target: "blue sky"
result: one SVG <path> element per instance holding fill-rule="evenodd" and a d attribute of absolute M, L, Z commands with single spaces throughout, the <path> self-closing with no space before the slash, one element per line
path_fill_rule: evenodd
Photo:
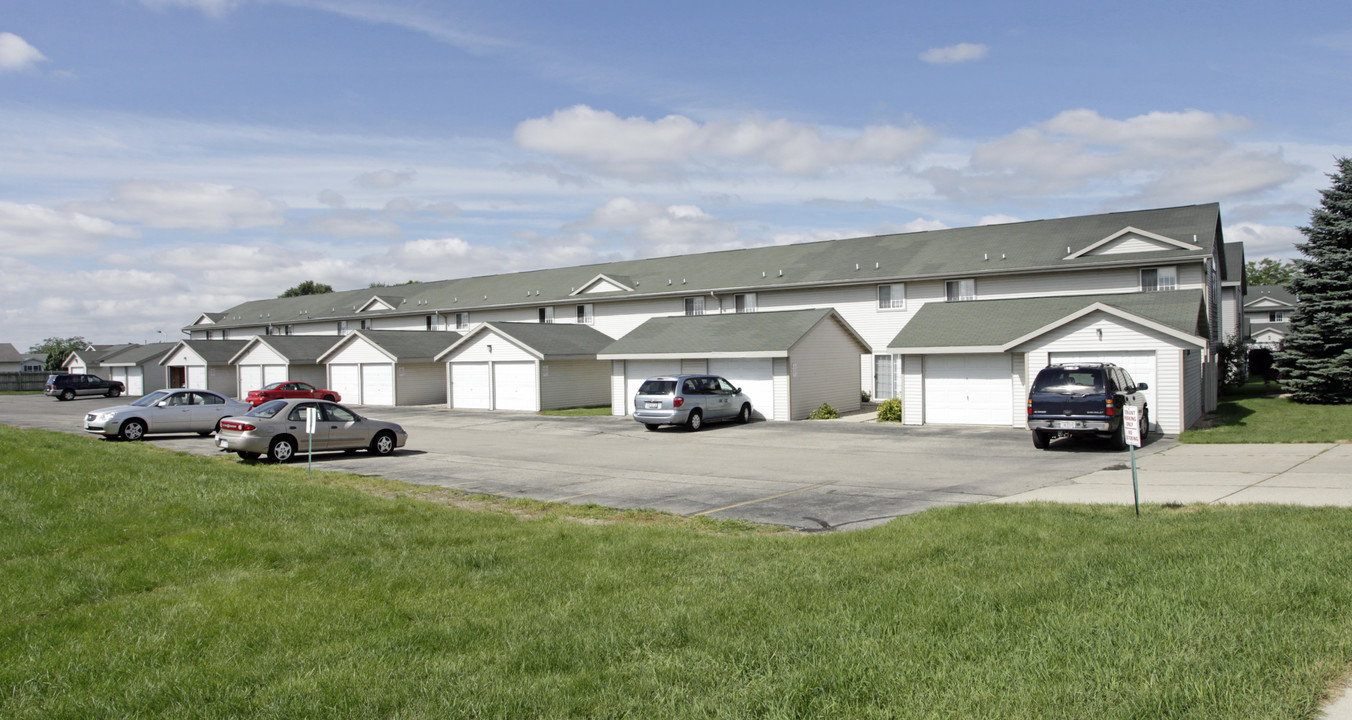
<path fill-rule="evenodd" d="M 1249 257 L 1289 257 L 1336 157 L 1352 154 L 1352 4 L 1230 2 L 1222 10 L 1185 3 L 834 3 L 434 2 L 430 0 L 6 0 L 0 25 L 0 338 L 23 349 L 49 335 L 82 335 L 95 342 L 154 341 L 197 317 L 313 279 L 341 289 L 708 250 L 1220 201 L 1227 240 L 1244 240 Z"/>

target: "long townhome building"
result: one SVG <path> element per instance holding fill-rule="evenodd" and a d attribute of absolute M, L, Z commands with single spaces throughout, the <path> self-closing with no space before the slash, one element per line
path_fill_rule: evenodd
<path fill-rule="evenodd" d="M 1223 242 L 1219 205 L 1198 205 L 642 259 L 246 302 L 221 312 L 204 312 L 184 329 L 191 341 L 239 341 L 268 336 L 326 336 L 338 340 L 363 331 L 434 332 L 447 346 L 430 355 L 444 363 L 447 405 L 538 410 L 560 394 L 558 373 L 583 379 L 591 395 L 571 394 L 570 402 L 610 404 L 615 414 L 627 414 L 635 380 L 658 373 L 703 372 L 722 374 L 760 397 L 757 415 L 774 420 L 799 419 L 824 400 L 845 411 L 859 405 L 861 390 L 876 399 L 901 398 L 906 423 L 1022 426 L 1026 383 L 1047 362 L 1116 361 L 1149 386 L 1154 429 L 1174 433 L 1191 426 L 1215 402 L 1214 350 L 1231 315 L 1223 312 L 1222 288 L 1242 264 L 1226 261 L 1243 246 Z M 593 333 L 584 339 L 524 332 L 522 325 L 585 325 L 614 343 L 602 348 Z M 746 315 L 734 324 L 710 322 L 708 315 Z M 395 385 L 399 382 L 399 359 L 388 353 Z M 419 382 L 426 384 L 426 357 L 419 357 Z M 474 387 L 455 388 L 456 377 Z"/>

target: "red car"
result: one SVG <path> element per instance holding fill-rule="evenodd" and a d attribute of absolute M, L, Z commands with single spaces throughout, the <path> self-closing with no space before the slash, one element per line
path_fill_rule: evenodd
<path fill-rule="evenodd" d="M 341 396 L 336 391 L 325 389 L 319 389 L 305 382 L 288 381 L 272 383 L 260 389 L 249 391 L 245 401 L 255 406 L 272 400 L 298 398 L 321 399 L 336 402 L 341 401 Z"/>

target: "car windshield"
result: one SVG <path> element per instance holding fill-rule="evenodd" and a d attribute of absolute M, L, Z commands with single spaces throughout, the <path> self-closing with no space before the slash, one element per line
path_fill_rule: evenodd
<path fill-rule="evenodd" d="M 165 391 L 156 391 L 130 403 L 131 405 L 139 407 L 150 407 L 155 405 L 170 394 Z"/>
<path fill-rule="evenodd" d="M 638 394 L 643 395 L 673 395 L 676 384 L 674 380 L 647 380 L 639 387 Z"/>
<path fill-rule="evenodd" d="M 261 418 L 271 418 L 287 406 L 287 401 L 281 400 L 275 400 L 261 404 L 246 414 L 245 416 Z"/>
<path fill-rule="evenodd" d="M 1103 393 L 1103 372 L 1096 368 L 1067 368 L 1047 368 L 1041 371 L 1035 381 L 1033 392 L 1061 394 Z"/>
<path fill-rule="evenodd" d="M 285 384 L 285 380 L 281 382 L 276 382 L 266 385 L 261 389 L 266 390 L 274 390 L 278 389 Z"/>

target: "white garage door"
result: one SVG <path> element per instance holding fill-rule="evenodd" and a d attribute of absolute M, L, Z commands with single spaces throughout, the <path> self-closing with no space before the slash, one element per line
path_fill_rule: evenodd
<path fill-rule="evenodd" d="M 127 390 L 128 394 L 137 396 L 144 395 L 144 381 L 143 372 L 140 367 L 128 369 L 127 376 Z"/>
<path fill-rule="evenodd" d="M 754 412 L 757 416 L 772 420 L 781 419 L 774 416 L 773 360 L 765 358 L 753 359 L 712 359 L 708 361 L 709 373 L 724 377 L 750 397 Z"/>
<path fill-rule="evenodd" d="M 241 365 L 238 367 L 239 379 L 239 397 L 244 398 L 251 391 L 260 389 L 263 385 L 263 377 L 262 366 L 256 365 Z"/>
<path fill-rule="evenodd" d="M 1003 354 L 977 354 L 973 355 L 934 355 L 926 357 L 924 363 L 924 389 L 925 423 L 930 424 L 988 425 L 1009 426 L 1013 423 L 1013 410 L 1011 356 Z"/>
<path fill-rule="evenodd" d="M 537 399 L 535 362 L 498 362 L 493 365 L 494 403 L 497 410 L 518 410 L 533 411 L 537 409 Z"/>
<path fill-rule="evenodd" d="M 393 364 L 385 363 L 365 364 L 361 365 L 362 385 L 362 405 L 389 406 L 394 405 Z"/>
<path fill-rule="evenodd" d="M 288 366 L 284 365 L 268 365 L 263 367 L 263 384 L 265 385 L 277 382 L 284 382 L 289 380 Z"/>
<path fill-rule="evenodd" d="M 489 409 L 491 400 L 488 366 L 487 362 L 457 362 L 451 364 L 452 398 L 452 407 L 463 409 Z"/>
<path fill-rule="evenodd" d="M 127 369 L 124 367 L 114 367 L 108 369 L 107 379 L 123 383 L 124 388 L 128 385 L 127 378 Z"/>
<path fill-rule="evenodd" d="M 361 376 L 359 366 L 354 364 L 335 364 L 329 366 L 330 388 L 338 392 L 346 404 L 360 405 L 362 400 L 361 393 Z"/>
<path fill-rule="evenodd" d="M 207 389 L 207 370 L 206 366 L 187 366 L 186 371 L 187 387 L 198 389 Z"/>
<path fill-rule="evenodd" d="M 1156 355 L 1154 351 L 1122 351 L 1118 352 L 1050 352 L 1049 363 L 1058 364 L 1081 362 L 1092 362 L 1111 363 L 1124 367 L 1136 383 L 1145 383 L 1150 387 L 1143 393 L 1147 399 L 1147 404 L 1151 411 L 1151 427 L 1158 427 L 1157 419 L 1156 388 Z"/>
<path fill-rule="evenodd" d="M 626 377 L 624 405 L 626 414 L 633 414 L 633 399 L 644 380 L 657 376 L 670 376 L 680 374 L 681 364 L 679 360 L 637 361 L 625 361 L 625 373 Z"/>

